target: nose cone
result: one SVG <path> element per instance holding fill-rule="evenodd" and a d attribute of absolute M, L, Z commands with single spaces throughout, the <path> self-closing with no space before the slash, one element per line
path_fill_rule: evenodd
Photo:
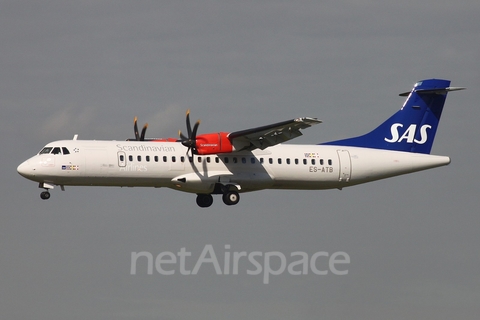
<path fill-rule="evenodd" d="M 31 163 L 31 161 L 27 160 L 26 160 L 17 167 L 17 172 L 24 177 L 28 179 L 30 179 L 34 177 L 35 175 L 35 170 Z"/>

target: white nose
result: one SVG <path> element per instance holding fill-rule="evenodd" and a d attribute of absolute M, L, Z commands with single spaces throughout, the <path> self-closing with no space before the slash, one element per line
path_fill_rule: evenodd
<path fill-rule="evenodd" d="M 29 160 L 26 160 L 17 167 L 17 172 L 21 175 L 26 178 L 30 178 L 35 176 L 35 169 L 31 164 Z"/>

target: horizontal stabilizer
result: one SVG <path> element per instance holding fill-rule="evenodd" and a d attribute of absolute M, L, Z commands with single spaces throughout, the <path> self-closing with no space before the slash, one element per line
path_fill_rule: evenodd
<path fill-rule="evenodd" d="M 464 90 L 467 88 L 463 87 L 446 87 L 446 88 L 426 89 L 414 89 L 411 91 L 421 94 L 433 94 L 431 93 L 438 94 L 446 94 L 447 92 L 454 91 Z M 400 96 L 407 96 L 412 92 L 410 91 L 409 92 L 405 92 L 398 95 Z"/>

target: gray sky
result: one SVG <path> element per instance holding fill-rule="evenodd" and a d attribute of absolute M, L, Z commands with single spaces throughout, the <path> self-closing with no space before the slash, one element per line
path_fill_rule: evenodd
<path fill-rule="evenodd" d="M 480 312 L 479 197 L 480 175 L 475 167 L 480 151 L 478 91 L 480 83 L 480 5 L 477 0 L 453 1 L 193 1 L 0 1 L 0 123 L 2 159 L 0 217 L 0 313 L 2 319 L 453 319 L 474 319 Z M 72 138 L 122 140 L 133 136 L 132 117 L 149 123 L 148 137 L 175 137 L 178 129 L 184 130 L 184 110 L 191 109 L 193 119 L 201 118 L 200 132 L 239 130 L 302 116 L 317 117 L 325 122 L 308 130 L 293 143 L 316 143 L 366 133 L 395 112 L 404 102 L 397 94 L 409 90 L 416 81 L 433 77 L 453 80 L 451 85 L 469 87 L 466 91 L 449 94 L 432 153 L 451 156 L 450 166 L 336 191 L 264 191 L 242 195 L 239 205 L 227 208 L 217 196 L 212 207 L 202 210 L 195 205 L 195 195 L 152 189 L 67 187 L 65 193 L 56 187 L 49 202 L 40 200 L 38 185 L 19 176 L 15 167 L 51 141 Z M 211 244 L 222 262 L 225 245 L 231 245 L 231 251 L 292 252 L 345 251 L 351 258 L 348 275 L 291 275 L 286 272 L 263 284 L 261 275 L 246 275 L 247 265 L 241 265 L 239 275 L 217 275 L 211 264 L 203 266 L 197 275 L 148 275 L 144 269 L 130 275 L 131 252 L 178 252 L 184 246 L 195 262 L 204 247 Z"/>

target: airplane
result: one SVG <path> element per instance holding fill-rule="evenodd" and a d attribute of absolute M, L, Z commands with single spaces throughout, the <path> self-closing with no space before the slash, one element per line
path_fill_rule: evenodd
<path fill-rule="evenodd" d="M 187 136 L 179 132 L 179 138 L 155 139 L 145 139 L 147 123 L 139 134 L 136 117 L 134 121 L 135 138 L 119 141 L 79 140 L 76 134 L 72 140 L 62 140 L 49 143 L 37 154 L 18 166 L 18 173 L 28 179 L 39 183 L 39 188 L 46 190 L 41 193 L 41 199 L 49 199 L 51 189 L 58 185 L 64 191 L 66 186 L 101 186 L 169 188 L 180 191 L 197 194 L 196 201 L 198 206 L 204 208 L 213 205 L 213 195 L 220 194 L 225 205 L 236 205 L 240 199 L 240 193 L 269 189 L 286 189 L 309 190 L 340 189 L 373 181 L 446 165 L 450 163 L 450 157 L 430 154 L 441 115 L 448 92 L 466 89 L 461 87 L 450 87 L 450 80 L 428 79 L 416 83 L 411 91 L 399 95 L 407 97 L 401 109 L 372 131 L 362 136 L 311 145 L 282 144 L 284 142 L 302 135 L 302 130 L 322 122 L 316 118 L 303 117 L 245 130 L 232 132 L 217 132 L 197 135 L 200 121 L 196 122 L 192 128 L 189 110 L 186 115 Z"/>

